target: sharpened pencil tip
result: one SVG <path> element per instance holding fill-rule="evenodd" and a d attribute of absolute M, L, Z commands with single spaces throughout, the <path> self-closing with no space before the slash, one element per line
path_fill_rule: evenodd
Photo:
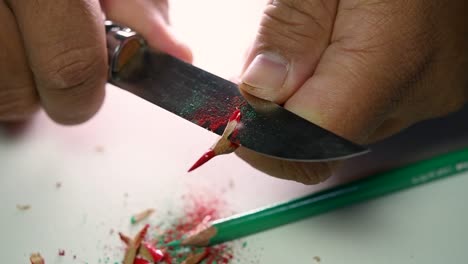
<path fill-rule="evenodd" d="M 215 150 L 210 149 L 210 150 L 203 154 L 192 166 L 188 171 L 189 172 L 190 172 L 196 169 L 204 164 L 211 159 L 216 155 L 214 151 Z"/>

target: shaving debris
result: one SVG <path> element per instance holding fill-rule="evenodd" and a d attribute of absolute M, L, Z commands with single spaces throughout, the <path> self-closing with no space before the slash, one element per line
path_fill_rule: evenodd
<path fill-rule="evenodd" d="M 30 209 L 31 209 L 31 205 L 27 204 L 18 204 L 17 203 L 16 208 L 21 211 L 26 211 Z"/>
<path fill-rule="evenodd" d="M 193 253 L 188 256 L 186 260 L 181 263 L 183 264 L 197 264 L 204 260 L 208 255 L 208 250 L 206 249 L 201 252 L 193 254 Z"/>
<path fill-rule="evenodd" d="M 41 255 L 39 254 L 41 253 L 32 253 L 30 256 L 30 260 L 31 264 L 45 264 L 45 262 Z"/>
<path fill-rule="evenodd" d="M 148 242 L 143 241 L 149 227 L 147 224 L 137 235 L 134 239 L 129 238 L 129 237 L 119 232 L 119 236 L 121 240 L 127 247 L 123 263 L 126 264 L 146 264 L 157 263 L 164 259 L 165 255 L 164 252 Z"/>
<path fill-rule="evenodd" d="M 144 258 L 153 260 L 153 262 L 158 262 L 164 259 L 165 254 L 164 253 L 162 250 L 158 249 L 153 245 L 150 243 L 146 242 L 142 242 L 139 252 Z"/>
<path fill-rule="evenodd" d="M 133 264 L 173 264 L 177 263 L 192 264 L 198 264 L 202 263 L 211 264 L 223 264 L 232 263 L 234 258 L 233 243 L 226 243 L 213 246 L 199 248 L 187 246 L 178 246 L 168 247 L 167 243 L 173 240 L 178 240 L 203 228 L 213 220 L 232 214 L 232 212 L 227 211 L 226 204 L 219 196 L 211 197 L 205 197 L 206 193 L 202 196 L 191 194 L 187 194 L 181 197 L 185 204 L 181 215 L 168 212 L 169 219 L 146 226 L 134 237 L 121 233 L 117 233 L 125 246 L 124 261 L 117 261 L 114 263 Z"/>
<path fill-rule="evenodd" d="M 216 156 L 224 154 L 228 154 L 234 152 L 240 145 L 236 143 L 230 142 L 230 137 L 237 134 L 237 128 L 240 123 L 241 116 L 241 112 L 237 109 L 231 116 L 222 135 L 215 144 L 196 161 L 188 171 L 189 172 L 193 171 L 207 162 Z"/>
<path fill-rule="evenodd" d="M 65 256 L 65 250 L 61 249 L 59 249 L 58 254 L 60 256 Z"/>
<path fill-rule="evenodd" d="M 136 257 L 133 263 L 134 264 L 152 264 L 152 263 L 140 257 Z"/>
<path fill-rule="evenodd" d="M 99 145 L 95 146 L 95 151 L 98 153 L 103 153 L 104 151 L 104 147 L 102 145 Z"/>
<path fill-rule="evenodd" d="M 139 213 L 132 216 L 130 220 L 131 224 L 136 224 L 142 221 L 147 218 L 152 214 L 153 214 L 155 210 L 150 208 L 151 209 L 147 209 Z"/>

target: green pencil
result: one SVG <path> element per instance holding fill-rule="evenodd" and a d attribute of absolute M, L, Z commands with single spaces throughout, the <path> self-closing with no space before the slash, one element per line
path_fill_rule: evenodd
<path fill-rule="evenodd" d="M 243 237 L 303 219 L 374 198 L 451 176 L 468 170 L 468 148 L 458 151 L 438 156 L 431 159 L 425 160 L 400 168 L 391 170 L 377 175 L 319 192 L 300 198 L 236 215 L 227 218 L 214 221 L 209 227 L 194 235 L 184 239 L 170 242 L 167 246 L 207 246 L 221 243 Z"/>

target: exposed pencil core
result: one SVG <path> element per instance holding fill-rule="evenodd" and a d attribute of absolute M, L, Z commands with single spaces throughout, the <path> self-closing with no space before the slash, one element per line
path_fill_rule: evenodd
<path fill-rule="evenodd" d="M 213 158 L 216 154 L 214 150 L 210 149 L 201 156 L 192 166 L 188 171 L 189 172 L 190 172 L 196 169 L 204 164 Z"/>
<path fill-rule="evenodd" d="M 239 144 L 231 142 L 228 138 L 235 132 L 238 124 L 239 124 L 241 117 L 241 113 L 238 108 L 230 117 L 225 129 L 222 135 L 215 144 L 196 161 L 188 171 L 189 172 L 193 171 L 207 162 L 217 155 L 219 155 L 231 153 L 236 150 L 239 146 Z"/>

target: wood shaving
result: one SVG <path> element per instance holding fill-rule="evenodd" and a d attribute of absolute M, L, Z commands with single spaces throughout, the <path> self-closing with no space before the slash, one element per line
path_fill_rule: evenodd
<path fill-rule="evenodd" d="M 26 211 L 30 209 L 31 209 L 31 205 L 27 204 L 18 204 L 17 203 L 16 208 L 21 211 Z"/>
<path fill-rule="evenodd" d="M 141 243 L 146 235 L 149 225 L 145 225 L 137 234 L 133 239 L 131 239 L 121 233 L 119 233 L 119 235 L 122 241 L 127 245 L 127 249 L 124 256 L 123 264 L 133 264 L 134 262 L 140 247 Z"/>
<path fill-rule="evenodd" d="M 137 224 L 147 218 L 152 214 L 156 211 L 155 210 L 151 208 L 149 209 L 147 209 L 131 217 L 131 223 L 133 224 Z"/>
<path fill-rule="evenodd" d="M 39 254 L 41 253 L 32 253 L 30 256 L 30 260 L 31 264 L 45 264 L 45 262 L 41 255 Z"/>
<path fill-rule="evenodd" d="M 184 264 L 197 264 L 204 260 L 207 256 L 208 255 L 208 251 L 204 250 L 203 252 L 197 253 L 190 256 L 183 262 L 181 263 Z"/>

